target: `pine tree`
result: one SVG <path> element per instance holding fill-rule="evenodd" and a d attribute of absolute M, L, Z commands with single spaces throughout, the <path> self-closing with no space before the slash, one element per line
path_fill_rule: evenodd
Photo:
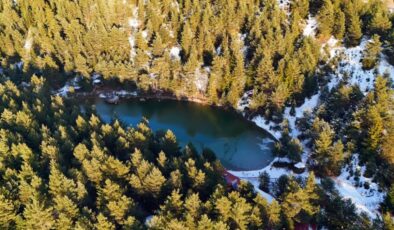
<path fill-rule="evenodd" d="M 379 112 L 378 108 L 376 106 L 372 106 L 367 110 L 366 119 L 366 137 L 363 143 L 364 147 L 365 150 L 369 153 L 376 153 L 380 145 L 382 140 L 383 126 L 383 121 Z"/>
<path fill-rule="evenodd" d="M 351 46 L 355 46 L 358 45 L 362 36 L 361 25 L 361 21 L 360 21 L 358 13 L 353 8 L 353 3 L 352 5 L 350 1 L 346 6 L 346 16 L 347 20 L 346 25 L 346 38 L 345 38 L 347 45 Z"/>
<path fill-rule="evenodd" d="M 383 219 L 384 225 L 384 230 L 394 230 L 394 222 L 390 213 L 388 211 L 385 215 L 384 213 Z"/>
<path fill-rule="evenodd" d="M 345 15 L 340 9 L 336 9 L 334 15 L 335 19 L 336 19 L 334 23 L 333 30 L 333 34 L 335 37 L 336 38 L 340 40 L 343 39 L 344 35 L 345 35 L 346 25 Z"/>
<path fill-rule="evenodd" d="M 163 55 L 164 49 L 165 47 L 162 41 L 160 34 L 156 34 L 155 37 L 155 38 L 152 45 L 152 54 L 157 57 L 159 57 Z"/>
<path fill-rule="evenodd" d="M 2 193 L 0 196 L 0 228 L 9 229 L 15 224 L 15 221 L 17 217 L 15 207 L 12 201 L 12 200 L 7 199 Z"/>
<path fill-rule="evenodd" d="M 185 56 L 189 56 L 192 43 L 193 37 L 194 37 L 190 27 L 190 25 L 187 20 L 183 28 L 181 44 L 183 49 L 185 53 Z"/>
<path fill-rule="evenodd" d="M 300 17 L 304 19 L 308 16 L 309 10 L 309 0 L 294 0 L 292 1 L 291 2 L 291 8 L 293 12 L 296 11 L 300 14 Z"/>
<path fill-rule="evenodd" d="M 259 175 L 259 187 L 261 190 L 266 192 L 269 193 L 270 189 L 270 175 L 265 171 Z"/>
<path fill-rule="evenodd" d="M 374 97 L 380 112 L 384 119 L 390 117 L 388 111 L 390 111 L 390 107 L 393 103 L 394 101 L 392 98 L 393 93 L 394 95 L 394 91 L 389 88 L 388 83 L 388 79 L 382 76 L 378 75 L 375 80 L 374 89 Z"/>
<path fill-rule="evenodd" d="M 95 224 L 95 228 L 97 228 L 99 230 L 115 230 L 115 225 L 113 223 L 109 222 L 107 218 L 102 214 L 100 213 L 97 217 L 97 223 Z"/>
<path fill-rule="evenodd" d="M 18 226 L 22 228 L 29 229 L 41 229 L 45 230 L 48 229 L 53 229 L 55 225 L 55 221 L 53 218 L 53 209 L 49 207 L 50 208 L 47 208 L 40 202 L 37 199 L 33 198 L 31 200 L 26 206 L 23 212 L 24 221 L 20 220 L 20 222 L 18 222 Z"/>
<path fill-rule="evenodd" d="M 332 3 L 331 0 L 324 0 L 322 8 L 319 11 L 318 17 L 319 25 L 319 33 L 321 37 L 326 38 L 330 35 L 331 35 L 332 29 L 334 25 L 334 8 Z"/>
<path fill-rule="evenodd" d="M 373 3 L 371 7 L 372 13 L 372 17 L 369 23 L 368 24 L 369 30 L 373 33 L 383 34 L 383 33 L 387 31 L 391 28 L 392 24 L 390 20 L 389 12 L 388 12 L 386 7 L 385 7 L 383 2 L 379 1 L 373 1 Z"/>
<path fill-rule="evenodd" d="M 377 65 L 379 58 L 380 53 L 381 51 L 381 47 L 382 43 L 380 42 L 380 38 L 378 35 L 374 35 L 373 37 L 372 35 L 372 41 L 371 41 L 367 44 L 363 54 L 363 61 L 362 59 L 363 68 L 368 70 L 373 68 Z"/>

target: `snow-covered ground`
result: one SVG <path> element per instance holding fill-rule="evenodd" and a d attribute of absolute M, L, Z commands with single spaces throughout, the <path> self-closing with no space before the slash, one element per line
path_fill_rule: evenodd
<path fill-rule="evenodd" d="M 180 60 L 180 54 L 181 48 L 177 46 L 175 46 L 171 48 L 170 51 L 170 57 L 173 59 Z"/>
<path fill-rule="evenodd" d="M 309 174 L 308 172 L 305 172 L 301 174 L 294 174 L 292 170 L 289 170 L 285 168 L 278 168 L 273 166 L 273 163 L 277 161 L 283 162 L 287 162 L 289 160 L 285 158 L 275 158 L 269 165 L 264 168 L 260 170 L 246 171 L 230 171 L 229 169 L 229 172 L 238 177 L 251 183 L 254 187 L 256 191 L 270 202 L 272 202 L 275 198 L 271 195 L 259 189 L 259 177 L 263 172 L 267 172 L 269 175 L 271 180 L 274 180 L 279 178 L 280 176 L 285 175 L 293 175 L 299 177 L 307 178 Z"/>
<path fill-rule="evenodd" d="M 371 218 L 376 218 L 379 214 L 378 210 L 381 202 L 384 200 L 385 193 L 380 191 L 379 190 L 379 186 L 369 178 L 364 177 L 365 170 L 366 170 L 365 166 L 361 167 L 359 165 L 358 155 L 354 154 L 351 165 L 343 169 L 341 175 L 335 178 L 333 178 L 335 182 L 336 187 L 340 193 L 343 198 L 347 199 L 351 199 L 356 206 L 358 211 L 366 212 Z M 354 175 L 356 172 L 360 174 L 357 181 L 354 176 Z M 352 177 L 350 174 L 350 170 L 354 173 Z M 368 184 L 369 188 L 365 188 L 365 184 Z"/>
<path fill-rule="evenodd" d="M 241 98 L 238 104 L 237 109 L 240 111 L 244 111 L 246 107 L 250 105 L 251 101 L 251 98 L 253 94 L 253 90 L 248 90 L 250 91 L 246 91 Z"/>
<path fill-rule="evenodd" d="M 278 0 L 278 4 L 281 9 L 286 10 L 288 11 L 290 7 L 290 0 Z"/>
<path fill-rule="evenodd" d="M 140 23 L 138 19 L 138 7 L 135 7 L 132 12 L 133 12 L 133 16 L 128 19 L 128 25 L 131 29 L 131 32 L 129 37 L 128 38 L 129 43 L 131 48 L 130 51 L 130 59 L 133 60 L 136 55 L 135 44 L 135 34 L 137 30 L 139 27 Z"/>
<path fill-rule="evenodd" d="M 365 38 L 361 42 L 359 46 L 347 48 L 342 45 L 335 39 L 331 38 L 323 45 L 329 47 L 329 59 L 339 58 L 338 66 L 334 66 L 334 72 L 328 85 L 329 89 L 335 87 L 347 74 L 348 78 L 348 84 L 358 84 L 363 92 L 366 93 L 373 88 L 376 73 L 383 75 L 388 74 L 390 78 L 394 80 L 394 67 L 389 64 L 385 56 L 381 53 L 378 65 L 374 70 L 364 70 L 362 67 L 362 58 L 364 49 L 370 40 Z M 336 187 L 341 195 L 345 199 L 350 199 L 355 205 L 358 211 L 367 213 L 371 218 L 375 218 L 380 215 L 378 210 L 381 202 L 384 200 L 385 193 L 379 190 L 379 186 L 369 178 L 364 177 L 365 167 L 360 167 L 356 154 L 350 165 L 343 170 L 340 176 L 333 178 Z M 231 173 L 242 179 L 249 181 L 263 197 L 267 197 L 271 201 L 273 197 L 259 189 L 259 184 L 258 177 L 263 172 L 267 172 L 271 178 L 278 178 L 282 175 L 290 175 L 294 173 L 290 170 L 273 167 L 273 163 L 260 170 L 248 171 L 231 171 Z M 290 135 L 294 138 L 298 136 L 301 132 L 297 129 L 296 120 L 303 117 L 305 112 L 312 112 L 319 104 L 320 92 L 310 98 L 305 100 L 304 104 L 299 107 L 295 108 L 295 116 L 290 115 L 291 107 L 286 107 L 284 113 L 284 118 L 288 120 L 291 131 Z M 281 132 L 274 128 L 279 125 L 260 116 L 257 116 L 251 120 L 258 126 L 266 130 L 273 136 L 278 139 L 281 137 Z M 315 36 L 317 24 L 315 19 L 309 16 L 304 29 L 304 36 Z M 239 102 L 238 109 L 242 111 L 250 104 L 251 93 L 246 92 Z M 311 151 L 303 144 L 304 151 L 301 164 L 304 166 Z M 349 173 L 350 167 L 354 173 L 358 170 L 360 174 L 358 182 Z M 307 177 L 309 173 L 307 171 L 297 176 Z M 273 162 L 284 159 L 275 158 Z M 366 182 L 368 184 L 367 188 L 363 187 Z M 285 5 L 286 0 L 281 3 Z"/>
<path fill-rule="evenodd" d="M 327 42 L 326 46 L 328 46 L 330 51 L 330 59 L 338 57 L 340 58 L 339 64 L 335 67 L 335 72 L 332 76 L 332 79 L 329 85 L 330 89 L 338 83 L 340 79 L 343 79 L 345 75 L 349 75 L 348 83 L 353 85 L 358 84 L 361 90 L 365 93 L 372 89 L 374 84 L 374 78 L 377 73 L 382 75 L 387 73 L 394 81 L 394 67 L 388 63 L 387 58 L 382 53 L 380 56 L 380 60 L 376 69 L 368 70 L 363 70 L 362 65 L 363 52 L 366 46 L 371 40 L 364 38 L 359 46 L 347 48 L 342 45 L 338 45 L 339 42 L 336 39 L 332 38 Z"/>
<path fill-rule="evenodd" d="M 314 37 L 316 34 L 317 25 L 317 21 L 315 17 L 313 17 L 309 16 L 306 22 L 306 25 L 304 29 L 303 34 L 305 36 L 310 36 Z"/>
<path fill-rule="evenodd" d="M 55 94 L 59 96 L 66 97 L 67 97 L 71 90 L 71 88 L 74 88 L 76 90 L 80 89 L 79 83 L 81 79 L 81 77 L 77 76 L 67 81 L 64 86 L 56 91 Z"/>

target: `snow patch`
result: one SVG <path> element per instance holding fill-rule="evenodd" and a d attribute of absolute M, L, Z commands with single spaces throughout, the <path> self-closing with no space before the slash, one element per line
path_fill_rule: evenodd
<path fill-rule="evenodd" d="M 304 163 L 300 162 L 299 162 L 293 166 L 299 169 L 304 169 L 306 167 Z"/>
<path fill-rule="evenodd" d="M 278 0 L 278 4 L 281 9 L 288 9 L 290 6 L 290 0 Z"/>
<path fill-rule="evenodd" d="M 143 30 L 145 31 L 141 31 L 143 32 L 141 33 L 143 38 L 145 38 L 145 40 L 148 36 L 148 31 L 147 30 Z"/>
<path fill-rule="evenodd" d="M 315 17 L 311 17 L 310 14 L 306 22 L 307 23 L 304 29 L 303 34 L 305 36 L 310 36 L 314 37 L 316 35 L 317 21 Z"/>
<path fill-rule="evenodd" d="M 348 48 L 344 47 L 343 45 L 337 46 L 338 41 L 332 37 L 325 45 L 330 49 L 329 58 L 332 59 L 336 57 L 341 58 L 337 66 L 335 66 L 335 71 L 332 76 L 332 80 L 328 85 L 330 89 L 337 85 L 340 80 L 345 78 L 345 76 L 349 76 L 347 80 L 349 84 L 354 85 L 359 85 L 360 89 L 365 93 L 372 89 L 373 89 L 376 73 L 381 75 L 388 74 L 391 79 L 394 80 L 394 67 L 388 63 L 386 56 L 384 54 L 380 54 L 379 62 L 376 68 L 371 70 L 364 70 L 362 67 L 363 52 L 366 46 L 371 40 L 364 38 L 361 42 L 359 46 Z"/>
<path fill-rule="evenodd" d="M 80 87 L 79 82 L 83 79 L 79 76 L 77 76 L 67 81 L 64 86 L 56 91 L 55 94 L 56 95 L 63 97 L 67 97 L 70 92 L 70 89 L 73 88 L 76 90 L 77 90 L 81 89 L 81 85 Z"/>
<path fill-rule="evenodd" d="M 336 187 L 344 199 L 350 199 L 355 205 L 358 211 L 367 213 L 371 218 L 375 218 L 380 216 L 379 210 L 380 204 L 384 199 L 386 193 L 379 191 L 379 185 L 371 180 L 373 179 L 364 177 L 366 168 L 365 166 L 359 167 L 359 159 L 356 153 L 352 158 L 351 165 L 343 169 L 341 175 L 334 179 Z M 354 172 L 352 177 L 350 171 Z M 357 177 L 353 176 L 356 174 L 360 175 Z"/>
<path fill-rule="evenodd" d="M 180 51 L 181 51 L 180 47 L 176 46 L 175 46 L 171 48 L 170 51 L 170 57 L 173 59 L 180 60 Z"/>
<path fill-rule="evenodd" d="M 206 73 L 202 73 L 200 72 L 200 68 L 196 68 L 195 73 L 195 78 L 194 82 L 196 87 L 199 91 L 204 92 L 206 91 L 209 79 L 208 78 L 208 74 Z"/>
<path fill-rule="evenodd" d="M 128 23 L 131 28 L 137 29 L 139 26 L 139 21 L 135 18 L 129 18 Z"/>
<path fill-rule="evenodd" d="M 24 45 L 24 49 L 28 51 L 30 51 L 32 46 L 33 40 L 32 38 L 28 38 L 28 40 L 27 38 Z"/>
<path fill-rule="evenodd" d="M 264 129 L 265 130 L 277 139 L 280 139 L 281 135 L 281 132 L 277 130 L 275 130 L 275 128 L 277 125 L 277 124 L 271 121 L 267 121 L 264 117 L 260 116 L 257 116 L 252 119 L 252 120 L 256 125 Z"/>
<path fill-rule="evenodd" d="M 246 91 L 241 98 L 238 103 L 237 109 L 240 111 L 244 111 L 246 107 L 248 107 L 250 105 L 252 94 L 253 96 L 253 90 L 248 90 L 250 91 Z"/>

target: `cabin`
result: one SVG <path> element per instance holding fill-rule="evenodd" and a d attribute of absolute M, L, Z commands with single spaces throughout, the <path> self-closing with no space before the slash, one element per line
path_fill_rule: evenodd
<path fill-rule="evenodd" d="M 240 179 L 240 178 L 232 174 L 226 170 L 224 170 L 223 175 L 224 178 L 226 182 L 228 188 L 231 189 L 236 189 L 234 190 L 238 189 L 238 185 L 239 185 L 241 180 Z"/>

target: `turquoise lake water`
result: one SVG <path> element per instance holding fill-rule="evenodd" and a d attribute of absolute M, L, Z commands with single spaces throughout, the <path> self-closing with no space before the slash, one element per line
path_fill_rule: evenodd
<path fill-rule="evenodd" d="M 234 170 L 253 170 L 260 169 L 268 165 L 273 159 L 272 152 L 274 144 L 273 138 L 265 131 L 244 118 L 236 112 L 189 102 L 184 102 L 168 100 L 159 101 L 155 100 L 140 101 L 136 99 L 125 101 L 116 105 L 108 104 L 103 100 L 99 98 L 95 100 L 95 105 L 97 112 L 104 121 L 109 123 L 115 117 L 121 120 L 126 124 L 134 126 L 140 122 L 143 116 L 149 120 L 149 125 L 154 131 L 171 129 L 176 136 L 181 147 L 190 142 L 192 142 L 199 151 L 206 147 L 212 149 L 225 167 Z"/>

